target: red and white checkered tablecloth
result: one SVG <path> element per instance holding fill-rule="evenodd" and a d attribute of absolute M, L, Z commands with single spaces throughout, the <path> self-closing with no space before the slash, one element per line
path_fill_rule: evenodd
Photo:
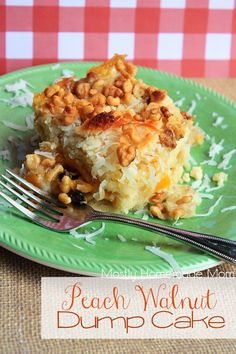
<path fill-rule="evenodd" d="M 156 68 L 189 77 L 232 77 L 236 77 L 236 0 L 4 0 L 0 0 L 0 74 L 25 67 L 50 62 L 79 60 L 102 60 L 112 56 L 115 52 L 128 54 L 128 58 L 137 64 Z"/>

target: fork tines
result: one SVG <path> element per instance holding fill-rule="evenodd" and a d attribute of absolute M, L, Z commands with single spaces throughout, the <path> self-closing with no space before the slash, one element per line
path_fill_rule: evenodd
<path fill-rule="evenodd" d="M 39 223 L 47 223 L 47 220 L 44 219 L 34 212 L 40 212 L 43 216 L 49 218 L 49 220 L 58 222 L 62 213 L 62 212 L 56 208 L 65 208 L 65 206 L 55 199 L 50 196 L 44 191 L 41 190 L 25 180 L 10 170 L 6 170 L 8 176 L 2 174 L 1 176 L 0 185 L 3 189 L 0 190 L 0 195 L 7 201 L 31 219 Z M 22 204 L 18 201 L 12 198 L 9 194 L 16 197 L 23 202 Z M 9 192 L 7 195 L 3 190 L 5 190 Z"/>

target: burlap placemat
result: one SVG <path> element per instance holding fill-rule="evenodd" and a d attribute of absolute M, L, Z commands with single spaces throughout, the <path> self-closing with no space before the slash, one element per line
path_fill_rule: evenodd
<path fill-rule="evenodd" d="M 40 354 L 46 352 L 50 354 L 84 353 L 109 354 L 123 354 L 133 353 L 137 354 L 152 353 L 189 353 L 210 353 L 214 354 L 219 353 L 236 353 L 236 340 L 135 340 L 41 340 L 40 335 L 40 281 L 42 276 L 69 276 L 72 274 L 49 268 L 32 262 L 3 249 L 0 249 L 0 257 L 1 261 L 0 272 L 0 291 L 1 297 L 0 318 L 1 322 L 0 335 L 0 354 Z M 197 82 L 204 84 L 215 89 L 236 101 L 236 79 L 196 79 Z M 213 275 L 217 269 L 217 274 L 221 276 L 227 272 L 232 276 L 236 276 L 236 267 L 223 264 L 212 270 Z M 205 271 L 204 275 L 208 275 Z"/>

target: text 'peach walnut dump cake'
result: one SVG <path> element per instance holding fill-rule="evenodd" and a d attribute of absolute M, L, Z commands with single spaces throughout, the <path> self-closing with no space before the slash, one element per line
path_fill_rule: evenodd
<path fill-rule="evenodd" d="M 139 79 L 135 79 L 136 67 L 125 60 L 124 55 L 115 55 L 112 59 L 89 70 L 86 77 L 78 80 L 73 77 L 63 78 L 45 89 L 42 93 L 35 94 L 33 104 L 35 112 L 35 127 L 42 140 L 38 150 L 33 154 L 28 154 L 21 172 L 29 182 L 57 196 L 61 202 L 67 204 L 80 199 L 80 192 L 85 194 L 87 202 L 101 210 L 108 209 L 125 213 L 142 209 L 147 206 L 153 216 L 163 219 L 174 219 L 193 216 L 201 198 L 191 186 L 183 183 L 184 166 L 188 163 L 191 145 L 202 144 L 203 134 L 197 126 L 193 126 L 193 117 L 186 112 L 181 112 L 164 90 L 148 85 Z"/>

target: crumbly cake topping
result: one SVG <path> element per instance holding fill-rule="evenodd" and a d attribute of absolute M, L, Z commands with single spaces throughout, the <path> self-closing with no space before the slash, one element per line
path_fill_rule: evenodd
<path fill-rule="evenodd" d="M 123 135 L 120 144 L 117 148 L 117 156 L 122 166 L 126 166 L 134 159 L 136 146 L 144 145 L 153 128 L 158 132 L 161 145 L 171 149 L 175 148 L 178 140 L 184 137 L 185 131 L 185 126 L 184 121 L 192 122 L 193 118 L 186 111 L 178 115 L 173 115 L 163 103 L 167 96 L 167 91 L 150 86 L 134 78 L 136 71 L 136 67 L 130 63 L 125 61 L 125 56 L 119 55 L 115 55 L 112 59 L 99 66 L 90 69 L 85 78 L 75 81 L 73 77 L 64 79 L 48 87 L 41 93 L 35 94 L 33 106 L 36 112 L 36 125 L 37 123 L 37 116 L 44 116 L 53 115 L 52 123 L 55 125 L 63 125 L 68 126 L 76 121 L 78 126 L 75 131 L 79 134 L 84 130 L 89 131 L 95 130 L 98 131 L 109 129 L 114 129 L 121 126 L 123 127 Z M 141 133 L 137 128 L 142 125 L 142 129 L 146 131 Z"/>
<path fill-rule="evenodd" d="M 182 112 L 175 105 L 165 90 L 148 85 L 141 80 L 135 78 L 136 66 L 126 61 L 124 55 L 115 55 L 112 59 L 100 65 L 90 69 L 84 78 L 76 81 L 74 77 L 64 78 L 48 87 L 41 93 L 35 95 L 33 105 L 35 112 L 35 126 L 43 141 L 38 152 L 27 156 L 24 168 L 24 177 L 32 183 L 57 196 L 61 202 L 68 204 L 81 197 L 80 193 L 86 194 L 86 200 L 97 203 L 108 202 L 118 211 L 138 210 L 150 203 L 150 212 L 153 216 L 164 219 L 194 216 L 196 206 L 200 201 L 199 196 L 190 186 L 177 185 L 184 171 L 183 167 L 188 159 L 191 146 L 203 142 L 203 136 L 200 130 L 193 126 L 193 117 L 187 112 Z"/>

